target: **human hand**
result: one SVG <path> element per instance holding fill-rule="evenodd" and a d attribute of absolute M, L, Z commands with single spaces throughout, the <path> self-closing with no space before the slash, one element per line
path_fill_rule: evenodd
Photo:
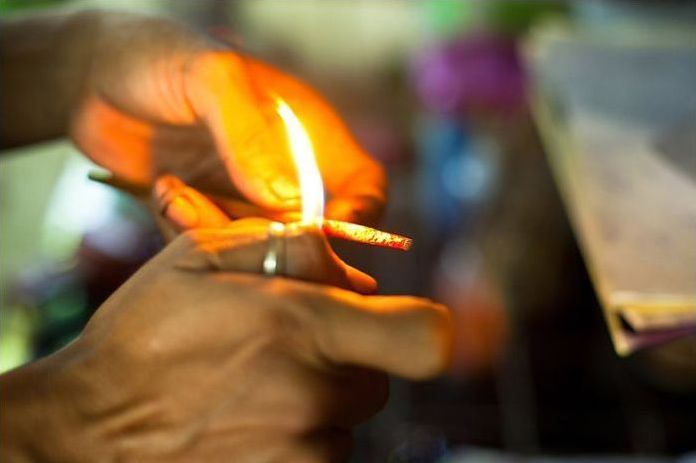
<path fill-rule="evenodd" d="M 165 238 L 170 241 L 183 232 L 200 229 L 226 228 L 232 226 L 238 226 L 239 219 L 254 217 L 258 218 L 255 223 L 267 226 L 268 221 L 259 218 L 264 215 L 269 219 L 284 222 L 296 222 L 300 220 L 300 214 L 294 212 L 264 211 L 252 205 L 238 201 L 214 196 L 215 200 L 184 183 L 177 177 L 173 175 L 165 175 L 160 177 L 155 181 L 151 204 L 156 221 Z M 334 251 L 326 244 L 326 255 L 335 256 Z"/>
<path fill-rule="evenodd" d="M 331 199 L 327 205 L 326 217 L 357 222 L 372 222 L 379 216 L 385 202 L 386 182 L 383 170 L 355 141 L 342 121 L 329 104 L 308 86 L 270 66 L 212 43 L 180 25 L 164 20 L 117 13 L 99 15 L 92 61 L 71 127 L 73 140 L 88 156 L 120 177 L 134 183 L 150 185 L 159 174 L 172 173 L 202 192 L 230 197 L 241 197 L 267 210 L 276 211 L 297 210 L 299 197 L 294 166 L 289 155 L 282 122 L 275 112 L 275 96 L 281 97 L 292 107 L 312 138 L 318 164 Z"/>
<path fill-rule="evenodd" d="M 444 307 L 418 298 L 363 296 L 347 290 L 312 283 L 240 273 L 259 266 L 264 250 L 252 220 L 240 221 L 223 230 L 205 230 L 184 233 L 124 284 L 95 314 L 80 337 L 61 352 L 13 373 L 3 383 L 5 428 L 16 434 L 14 439 L 4 438 L 6 447 L 31 449 L 35 458 L 44 461 L 159 461 L 312 462 L 345 461 L 350 449 L 350 429 L 381 409 L 387 394 L 387 383 L 383 371 L 415 379 L 429 378 L 444 369 L 449 342 L 449 318 Z M 315 266 L 330 274 L 334 261 L 322 256 L 321 234 L 299 233 L 287 239 L 288 254 L 298 261 L 308 258 L 311 265 L 289 266 L 286 271 L 293 278 L 316 280 Z M 361 275 L 347 274 L 343 286 L 360 287 Z"/>

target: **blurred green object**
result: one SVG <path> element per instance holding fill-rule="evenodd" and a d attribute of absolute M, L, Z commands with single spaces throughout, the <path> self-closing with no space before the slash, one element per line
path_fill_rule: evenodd
<path fill-rule="evenodd" d="M 0 0 L 0 13 L 5 12 L 21 10 L 46 8 L 53 7 L 65 4 L 68 0 Z"/>
<path fill-rule="evenodd" d="M 439 35 L 446 37 L 450 37 L 457 34 L 466 29 L 473 23 L 474 13 L 474 6 L 471 1 L 453 0 L 429 0 L 424 3 L 425 15 L 430 27 Z"/>
<path fill-rule="evenodd" d="M 515 35 L 525 32 L 531 24 L 541 17 L 551 15 L 565 14 L 568 10 L 566 2 L 550 0 L 528 1 L 504 0 L 478 1 L 468 0 L 427 0 L 424 4 L 425 15 L 428 25 L 437 36 L 445 39 L 457 36 L 474 29 L 480 29 L 482 25 L 487 29 Z"/>
<path fill-rule="evenodd" d="M 507 33 L 518 34 L 524 32 L 538 19 L 544 16 L 564 14 L 568 11 L 567 3 L 553 0 L 525 1 L 506 0 L 500 1 L 486 2 L 488 9 L 488 15 L 490 23 L 497 29 Z"/>
<path fill-rule="evenodd" d="M 32 340 L 35 329 L 36 321 L 36 314 L 20 307 L 4 304 L 0 315 L 0 374 L 21 365 L 31 360 L 33 352 Z"/>

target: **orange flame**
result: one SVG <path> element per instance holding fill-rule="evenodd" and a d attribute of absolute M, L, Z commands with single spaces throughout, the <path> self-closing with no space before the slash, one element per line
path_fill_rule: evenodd
<path fill-rule="evenodd" d="M 314 151 L 310 137 L 302 124 L 290 106 L 280 97 L 276 97 L 276 110 L 283 121 L 290 149 L 298 174 L 300 188 L 302 208 L 302 222 L 314 224 L 321 226 L 324 213 L 324 189 L 320 171 L 316 162 Z"/>
<path fill-rule="evenodd" d="M 306 130 L 290 106 L 281 98 L 276 96 L 276 110 L 283 121 L 291 154 L 297 170 L 301 196 L 302 210 L 301 222 L 314 225 L 330 236 L 372 245 L 379 246 L 407 251 L 411 246 L 412 240 L 406 237 L 378 230 L 364 226 L 336 220 L 324 220 L 324 191 L 322 177 L 316 161 L 315 155 L 311 140 Z"/>

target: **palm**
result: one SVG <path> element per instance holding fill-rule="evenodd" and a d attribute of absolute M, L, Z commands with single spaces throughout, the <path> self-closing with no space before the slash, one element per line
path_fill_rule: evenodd
<path fill-rule="evenodd" d="M 134 183 L 149 185 L 158 176 L 164 173 L 172 173 L 201 190 L 223 194 L 236 194 L 236 190 L 230 182 L 223 163 L 216 151 L 212 137 L 206 127 L 201 124 L 174 125 L 161 123 L 150 123 L 119 110 L 98 97 L 90 97 L 82 108 L 73 127 L 73 137 L 80 148 L 93 160 L 119 177 Z"/>
<path fill-rule="evenodd" d="M 180 79 L 186 86 L 185 97 L 161 90 L 172 86 L 153 84 L 149 69 L 130 69 L 123 79 L 97 78 L 96 90 L 88 94 L 74 119 L 73 136 L 77 144 L 94 160 L 125 180 L 150 185 L 159 174 L 168 173 L 176 175 L 190 185 L 207 193 L 242 198 L 268 209 L 288 210 L 298 207 L 296 174 L 289 155 L 281 120 L 276 116 L 272 95 L 281 97 L 293 108 L 309 132 L 328 193 L 335 198 L 333 205 L 364 212 L 363 220 L 370 220 L 380 211 L 384 198 L 385 183 L 382 170 L 355 142 L 341 120 L 327 103 L 307 86 L 271 67 L 248 58 L 243 59 L 243 73 L 216 72 L 230 60 L 230 53 L 213 55 L 205 61 L 204 70 Z M 356 219 L 345 213 L 344 218 Z"/>

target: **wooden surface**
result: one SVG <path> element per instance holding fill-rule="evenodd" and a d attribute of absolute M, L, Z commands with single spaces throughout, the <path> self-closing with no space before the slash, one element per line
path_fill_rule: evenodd
<path fill-rule="evenodd" d="M 696 181 L 689 167 L 696 157 L 696 146 L 682 142 L 673 145 L 669 140 L 690 140 L 696 131 L 696 111 L 690 98 L 696 98 L 693 89 L 682 94 L 683 106 L 676 95 L 649 95 L 653 100 L 643 104 L 616 99 L 607 90 L 606 80 L 614 80 L 616 93 L 629 93 L 620 85 L 621 80 L 609 75 L 597 85 L 597 93 L 607 92 L 606 104 L 599 98 L 593 100 L 592 88 L 578 89 L 589 84 L 581 74 L 566 74 L 547 67 L 552 50 L 547 47 L 540 55 L 540 44 L 533 50 L 538 82 L 533 103 L 534 111 L 554 174 L 601 302 L 616 350 L 621 355 L 680 336 L 696 334 Z M 664 92 L 680 92 L 674 83 L 665 82 Z M 661 82 L 651 82 L 651 90 L 660 89 Z M 580 56 L 588 61 L 588 51 L 586 46 Z M 593 72 L 601 76 L 601 67 L 595 67 Z M 674 149 L 664 150 L 665 141 Z M 674 101 L 669 105 L 661 104 L 670 98 Z"/>
<path fill-rule="evenodd" d="M 572 136 L 555 125 L 546 104 L 539 100 L 536 110 L 548 149 L 548 155 L 602 304 L 618 354 L 627 354 L 642 346 L 640 332 L 681 328 L 685 325 L 696 325 L 696 185 L 646 149 L 647 143 L 641 143 L 641 133 L 629 137 L 614 122 L 587 116 L 577 123 Z M 629 333 L 622 325 L 622 318 L 631 324 L 636 334 Z M 659 339 L 654 336 L 650 336 L 647 342 Z"/>

